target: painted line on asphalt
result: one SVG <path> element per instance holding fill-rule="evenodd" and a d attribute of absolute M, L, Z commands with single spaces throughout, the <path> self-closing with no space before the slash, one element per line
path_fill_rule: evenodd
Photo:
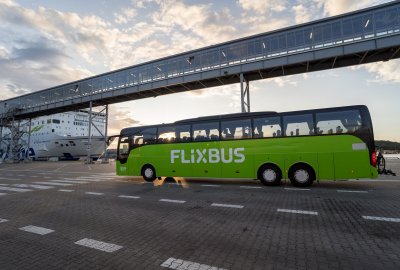
<path fill-rule="evenodd" d="M 79 178 L 63 178 L 62 180 L 78 181 L 94 182 L 98 182 L 102 180 L 97 180 L 85 178 L 81 178 L 77 177 Z"/>
<path fill-rule="evenodd" d="M 85 192 L 85 194 L 92 195 L 101 196 L 99 195 L 104 195 L 104 193 L 94 192 Z"/>
<path fill-rule="evenodd" d="M 182 200 L 177 200 L 165 199 L 161 199 L 158 201 L 163 202 L 178 203 L 182 203 L 180 204 L 187 202 Z"/>
<path fill-rule="evenodd" d="M 260 189 L 263 187 L 255 186 L 240 186 L 240 188 L 249 189 Z"/>
<path fill-rule="evenodd" d="M 124 247 L 119 245 L 118 245 L 95 240 L 86 238 L 80 240 L 75 242 L 75 244 L 103 251 L 110 253 L 114 252 Z"/>
<path fill-rule="evenodd" d="M 7 195 L 7 193 L 0 193 L 0 197 L 1 196 Z"/>
<path fill-rule="evenodd" d="M 337 192 L 344 193 L 368 193 L 368 191 L 354 190 L 337 190 Z"/>
<path fill-rule="evenodd" d="M 226 269 L 215 267 L 217 266 L 212 266 L 204 264 L 196 263 L 197 262 L 188 261 L 180 259 L 173 258 L 171 257 L 162 263 L 160 266 L 171 269 L 184 270 L 226 270 Z"/>
<path fill-rule="evenodd" d="M 391 218 L 385 217 L 369 216 L 361 216 L 365 219 L 370 220 L 382 221 L 395 222 L 400 222 L 400 218 Z"/>
<path fill-rule="evenodd" d="M 289 209 L 277 209 L 277 212 L 293 213 L 300 214 L 317 215 L 318 215 L 318 212 L 312 211 L 297 210 Z"/>
<path fill-rule="evenodd" d="M 18 229 L 20 230 L 37 234 L 41 235 L 45 235 L 54 232 L 54 230 L 49 229 L 41 227 L 33 226 L 34 225 L 29 225 Z"/>
<path fill-rule="evenodd" d="M 124 195 L 120 195 L 117 197 L 122 198 L 134 199 L 138 199 L 141 197 L 137 196 Z"/>
<path fill-rule="evenodd" d="M 245 207 L 242 205 L 225 204 L 213 203 L 212 203 L 211 206 L 220 207 L 234 208 L 241 209 Z"/>
<path fill-rule="evenodd" d="M 0 223 L 7 222 L 9 220 L 5 219 L 0 218 Z"/>
<path fill-rule="evenodd" d="M 83 184 L 90 183 L 86 181 L 72 180 L 49 180 L 52 182 L 68 183 L 77 184 Z"/>
<path fill-rule="evenodd" d="M 19 188 L 5 187 L 1 186 L 0 189 L 1 190 L 8 191 L 21 192 L 25 192 L 34 191 L 31 189 L 25 189 Z"/>
<path fill-rule="evenodd" d="M 65 189 L 60 189 L 57 191 L 64 192 L 72 192 L 75 190 Z"/>
<path fill-rule="evenodd" d="M 18 187 L 21 188 L 32 188 L 41 189 L 43 190 L 55 188 L 52 186 L 39 185 L 31 184 L 13 184 L 12 186 Z"/>
<path fill-rule="evenodd" d="M 200 186 L 207 187 L 221 187 L 221 185 L 207 184 L 203 184 Z"/>
<path fill-rule="evenodd" d="M 66 184 L 68 183 L 62 184 L 64 183 L 47 182 L 35 182 L 33 183 L 47 185 L 62 186 L 70 186 L 73 184 Z"/>
<path fill-rule="evenodd" d="M 312 189 L 298 188 L 283 188 L 286 190 L 301 191 L 309 191 Z"/>

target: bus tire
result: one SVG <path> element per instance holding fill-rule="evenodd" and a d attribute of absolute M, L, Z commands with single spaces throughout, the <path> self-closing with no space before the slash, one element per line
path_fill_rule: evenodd
<path fill-rule="evenodd" d="M 262 166 L 261 166 L 258 171 L 258 178 L 263 185 L 270 186 L 275 186 L 280 185 L 282 177 L 282 173 L 279 167 L 273 164 L 266 164 Z"/>
<path fill-rule="evenodd" d="M 144 165 L 142 169 L 142 177 L 143 177 L 145 181 L 149 182 L 153 182 L 157 177 L 156 176 L 156 172 L 153 166 L 148 164 L 146 165 Z"/>
<path fill-rule="evenodd" d="M 292 184 L 293 185 L 297 187 L 308 187 L 312 184 L 315 179 L 315 173 L 311 166 L 301 163 L 300 164 L 296 164 L 291 167 L 289 171 L 288 176 Z"/>

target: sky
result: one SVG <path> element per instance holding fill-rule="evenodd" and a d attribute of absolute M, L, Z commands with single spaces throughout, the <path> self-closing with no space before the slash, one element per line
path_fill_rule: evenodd
<path fill-rule="evenodd" d="M 110 71 L 198 48 L 331 16 L 387 2 L 375 0 L 235 0 L 204 1 L 196 0 L 115 0 L 111 1 L 93 0 L 70 0 L 66 1 L 42 0 L 0 0 L 0 99 L 5 99 L 55 86 Z M 390 61 L 249 82 L 251 111 L 286 111 L 363 104 L 369 107 L 374 127 L 375 139 L 400 142 L 400 59 Z M 109 126 L 109 135 L 118 134 L 121 128 L 130 126 L 165 123 L 193 117 L 241 112 L 239 83 L 224 86 L 168 95 L 110 105 Z"/>

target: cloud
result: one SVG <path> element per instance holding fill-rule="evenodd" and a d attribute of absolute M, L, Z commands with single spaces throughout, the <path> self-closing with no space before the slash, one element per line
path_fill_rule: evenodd
<path fill-rule="evenodd" d="M 385 62 L 379 62 L 368 64 L 361 66 L 369 72 L 374 74 L 375 75 L 374 79 L 369 80 L 369 82 L 376 83 L 400 83 L 400 59 L 394 59 L 396 60 L 392 60 Z"/>
<path fill-rule="evenodd" d="M 360 9 L 387 2 L 389 2 L 390 1 L 374 0 L 361 0 L 357 1 L 351 0 L 314 0 L 317 4 L 318 6 L 323 8 L 323 12 L 325 16 L 331 16 L 341 14 L 359 9 Z"/>
<path fill-rule="evenodd" d="M 118 135 L 122 129 L 127 127 L 136 126 L 141 123 L 132 116 L 132 110 L 127 109 L 123 109 L 113 105 L 112 105 L 110 106 L 109 107 L 109 115 L 108 124 L 109 122 L 108 130 L 108 134 L 109 136 L 114 135 Z"/>
<path fill-rule="evenodd" d="M 238 0 L 238 2 L 237 2 L 241 8 L 247 11 L 254 11 L 254 12 L 263 14 L 271 12 L 271 11 L 278 12 L 284 11 L 286 8 L 286 2 L 288 1 L 274 0 L 267 0 L 269 1 L 263 0 Z"/>

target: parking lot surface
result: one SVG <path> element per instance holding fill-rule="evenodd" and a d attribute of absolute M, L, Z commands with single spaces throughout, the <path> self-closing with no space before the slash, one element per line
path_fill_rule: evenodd
<path fill-rule="evenodd" d="M 88 165 L 79 162 L 40 162 L 0 165 L 0 269 L 213 269 L 400 269 L 400 176 L 381 176 L 375 180 L 321 181 L 308 188 L 294 188 L 288 181 L 277 187 L 264 187 L 258 181 L 248 180 L 195 179 L 157 180 L 153 183 L 146 183 L 140 178 L 115 176 L 114 164 Z M 387 166 L 399 174 L 400 160 L 389 160 Z"/>

